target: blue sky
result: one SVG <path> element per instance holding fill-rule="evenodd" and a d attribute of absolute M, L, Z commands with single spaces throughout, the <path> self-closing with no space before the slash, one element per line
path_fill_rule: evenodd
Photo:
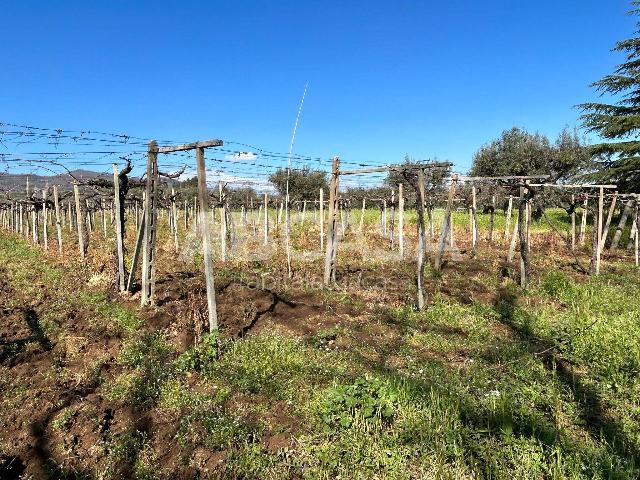
<path fill-rule="evenodd" d="M 0 81 L 0 121 L 76 130 L 90 129 L 180 141 L 216 138 L 239 141 L 278 151 L 287 151 L 304 83 L 310 83 L 294 151 L 327 158 L 333 155 L 373 164 L 401 161 L 405 153 L 417 158 L 451 159 L 462 172 L 468 168 L 475 150 L 515 124 L 554 137 L 564 125 L 577 125 L 579 112 L 573 105 L 597 98 L 588 85 L 610 71 L 622 56 L 609 52 L 616 41 L 631 36 L 636 21 L 624 13 L 630 8 L 627 0 L 486 0 L 334 2 L 330 1 L 138 2 L 2 1 L 0 23 L 3 59 Z"/>

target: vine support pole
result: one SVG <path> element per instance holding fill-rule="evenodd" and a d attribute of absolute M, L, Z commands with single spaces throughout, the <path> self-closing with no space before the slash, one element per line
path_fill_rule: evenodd
<path fill-rule="evenodd" d="M 197 147 L 196 151 L 198 186 L 198 193 L 200 201 L 200 227 L 202 238 L 202 243 L 204 263 L 207 298 L 207 302 L 209 318 L 209 330 L 212 333 L 218 330 L 217 309 L 215 293 L 212 239 L 209 224 L 209 217 L 207 214 L 208 205 L 207 198 L 207 193 L 206 172 L 204 154 L 204 147 Z"/>
<path fill-rule="evenodd" d="M 47 188 L 42 190 L 42 195 L 43 205 L 42 209 L 43 223 L 43 246 L 45 251 L 49 250 L 48 249 L 48 222 L 47 199 L 48 195 Z"/>
<path fill-rule="evenodd" d="M 576 242 L 576 224 L 575 201 L 575 195 L 571 194 L 571 211 L 572 209 L 571 218 L 571 250 L 575 252 Z"/>
<path fill-rule="evenodd" d="M 417 204 L 417 232 L 418 236 L 417 257 L 417 306 L 419 311 L 423 311 L 425 307 L 424 276 L 424 268 L 426 244 L 426 237 L 424 217 L 425 195 L 425 190 L 424 185 L 425 177 L 423 169 L 418 169 L 418 192 L 419 196 Z"/>
<path fill-rule="evenodd" d="M 123 224 L 120 195 L 120 188 L 118 166 L 115 162 L 113 168 L 114 193 L 115 215 L 116 248 L 118 275 L 118 283 L 119 291 L 121 292 L 125 291 L 125 280 L 124 257 L 123 234 Z"/>
<path fill-rule="evenodd" d="M 158 146 L 156 141 L 151 141 L 148 146 L 146 192 L 143 211 L 144 219 L 143 253 L 141 306 L 152 305 L 154 301 L 155 285 L 155 271 L 157 212 L 156 191 L 158 176 L 157 155 L 158 157 Z"/>
<path fill-rule="evenodd" d="M 74 182 L 73 187 L 75 203 L 76 215 L 76 221 L 78 238 L 80 255 L 83 260 L 86 254 L 84 238 L 84 223 L 82 217 L 82 212 L 79 191 L 79 186 L 77 182 Z"/>
<path fill-rule="evenodd" d="M 264 193 L 264 217 L 263 240 L 263 245 L 267 246 L 268 245 L 269 235 L 269 231 L 268 208 L 268 194 Z"/>
<path fill-rule="evenodd" d="M 335 283 L 336 279 L 337 238 L 338 193 L 339 179 L 339 169 L 340 161 L 338 157 L 334 157 L 332 164 L 332 171 L 329 194 L 329 204 L 327 241 L 326 246 L 324 272 L 324 282 L 325 286 Z"/>
<path fill-rule="evenodd" d="M 404 257 L 404 203 L 403 184 L 399 182 L 398 187 L 398 208 L 399 212 L 398 223 L 398 238 L 399 254 L 401 259 L 405 258 Z"/>
<path fill-rule="evenodd" d="M 447 237 L 451 231 L 451 238 L 453 238 L 452 217 L 452 212 L 453 204 L 458 177 L 456 173 L 452 177 L 451 184 L 449 190 L 448 197 L 438 244 L 438 247 L 434 263 L 434 267 L 435 271 L 439 272 L 442 266 L 442 262 L 446 245 Z"/>
<path fill-rule="evenodd" d="M 324 248 L 324 197 L 323 188 L 319 188 L 319 219 L 320 241 L 320 250 L 322 251 Z"/>

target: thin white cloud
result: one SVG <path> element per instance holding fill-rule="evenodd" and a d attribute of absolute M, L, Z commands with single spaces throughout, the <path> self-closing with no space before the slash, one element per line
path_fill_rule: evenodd
<path fill-rule="evenodd" d="M 257 153 L 249 152 L 240 152 L 233 154 L 229 154 L 225 156 L 226 160 L 234 162 L 250 162 L 255 161 L 258 157 Z"/>

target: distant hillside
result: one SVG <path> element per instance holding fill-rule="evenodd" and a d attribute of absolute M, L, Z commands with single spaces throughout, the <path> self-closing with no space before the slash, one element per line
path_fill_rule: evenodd
<path fill-rule="evenodd" d="M 63 190 L 72 189 L 73 178 L 67 174 L 50 175 L 16 174 L 8 174 L 0 173 L 0 190 L 10 190 L 14 192 L 24 192 L 26 188 L 27 180 L 28 179 L 30 189 L 33 188 L 40 189 L 45 188 L 48 184 L 49 186 L 58 185 Z M 89 180 L 94 178 L 113 179 L 112 175 L 86 170 L 72 170 L 73 175 L 80 180 Z"/>

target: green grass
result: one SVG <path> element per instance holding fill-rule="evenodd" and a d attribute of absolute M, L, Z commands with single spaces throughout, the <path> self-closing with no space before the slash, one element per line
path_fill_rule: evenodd
<path fill-rule="evenodd" d="M 406 306 L 380 308 L 363 326 L 342 318 L 339 327 L 326 328 L 302 339 L 277 329 L 234 340 L 222 340 L 218 356 L 218 337 L 205 337 L 200 345 L 179 354 L 164 332 L 147 332 L 140 317 L 103 293 L 84 288 L 62 297 L 53 311 L 59 316 L 71 307 L 86 311 L 90 321 L 115 328 L 124 341 L 115 361 L 114 376 L 101 385 L 101 394 L 115 405 L 160 419 L 170 418 L 176 428 L 169 447 L 154 444 L 152 434 L 134 430 L 107 434 L 99 447 L 108 453 L 93 472 L 100 478 L 167 478 L 158 465 L 159 448 L 177 448 L 187 457 L 198 448 L 225 454 L 219 473 L 223 478 L 388 479 L 432 478 L 549 479 L 631 479 L 640 477 L 640 277 L 634 268 L 612 263 L 612 273 L 594 277 L 574 277 L 555 269 L 535 278 L 526 291 L 488 275 L 482 281 L 496 293 L 493 300 L 465 305 L 437 293 L 427 312 L 418 312 Z M 0 235 L 0 264 L 12 286 L 43 297 L 33 279 L 64 279 L 64 272 L 47 265 L 41 255 L 21 241 Z M 2 406 L 9 409 L 29 393 L 3 367 L 0 388 L 9 393 Z M 54 430 L 65 433 L 80 417 L 75 407 L 62 410 L 52 419 Z M 265 438 L 283 432 L 293 436 L 291 445 L 277 450 L 265 448 Z M 52 335 L 64 331 L 64 323 L 52 316 Z M 567 227 L 562 211 L 551 213 L 552 220 Z M 375 222 L 378 211 L 366 210 L 367 221 Z M 467 217 L 462 211 L 455 218 L 462 228 Z"/>

